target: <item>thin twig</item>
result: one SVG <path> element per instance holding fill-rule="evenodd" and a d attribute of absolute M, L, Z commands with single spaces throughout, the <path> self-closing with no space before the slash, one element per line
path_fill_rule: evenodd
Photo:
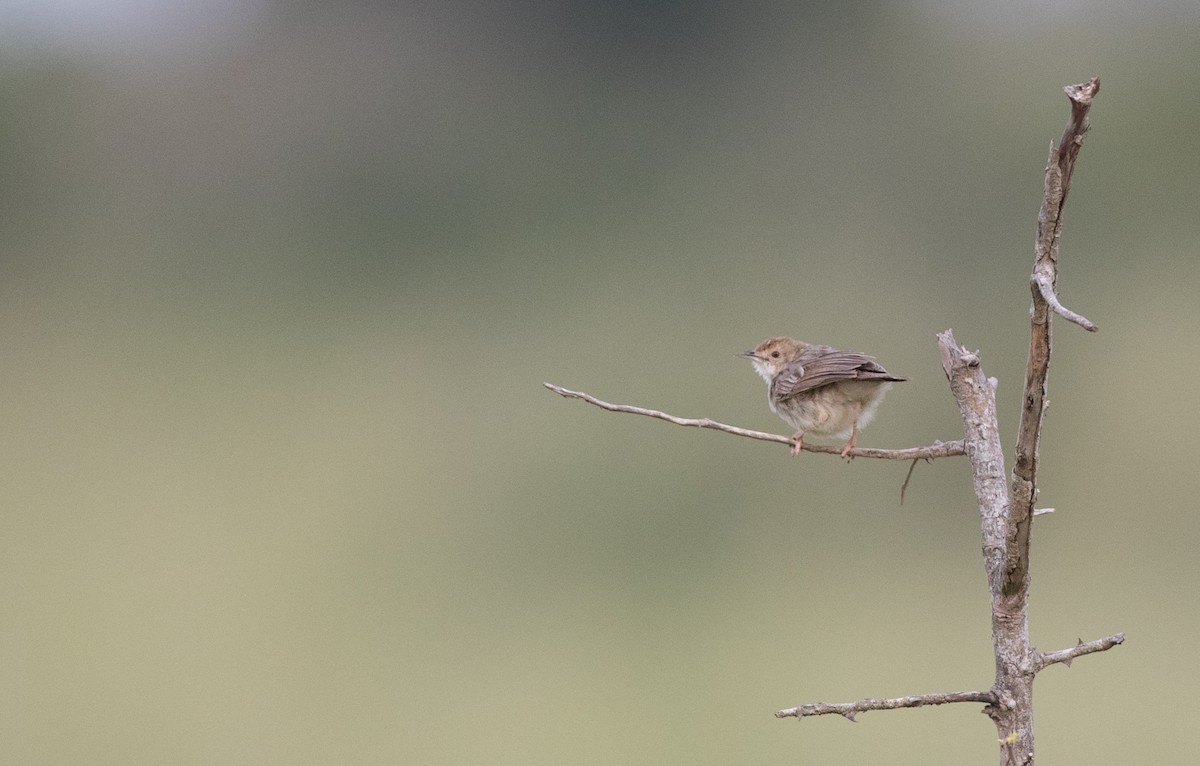
<path fill-rule="evenodd" d="M 1084 643 L 1081 638 L 1076 645 L 1067 649 L 1036 654 L 1036 670 L 1040 670 L 1052 664 L 1059 663 L 1069 666 L 1076 657 L 1107 650 L 1124 643 L 1125 637 L 1123 633 L 1112 635 Z"/>
<path fill-rule="evenodd" d="M 915 458 L 910 465 L 903 483 L 900 490 L 900 505 L 903 506 L 906 492 L 908 485 L 919 458 Z"/>
<path fill-rule="evenodd" d="M 660 411 L 635 406 L 609 403 L 584 392 L 571 390 L 549 383 L 542 383 L 546 388 L 565 397 L 579 399 L 609 411 L 641 415 L 663 420 L 677 425 L 710 429 L 754 439 L 792 446 L 794 442 L 790 437 L 723 424 L 707 418 L 682 418 Z M 936 442 L 930 446 L 900 449 L 853 448 L 849 453 L 849 457 L 901 460 L 931 459 L 966 455 L 965 446 L 962 440 L 947 442 Z M 829 445 L 819 445 L 804 443 L 804 451 L 825 454 L 841 455 L 841 448 Z"/>
<path fill-rule="evenodd" d="M 1063 306 L 1055 293 L 1049 277 L 1041 272 L 1033 276 L 1032 281 L 1039 291 L 1042 297 L 1053 311 L 1067 320 L 1080 326 L 1090 332 L 1096 332 L 1100 329 L 1085 317 Z"/>
<path fill-rule="evenodd" d="M 993 690 L 941 693 L 885 699 L 869 698 L 847 703 L 814 703 L 777 711 L 774 715 L 779 718 L 790 717 L 799 718 L 831 714 L 838 714 L 854 722 L 858 713 L 879 710 L 887 710 L 966 702 L 996 705 L 999 698 Z"/>

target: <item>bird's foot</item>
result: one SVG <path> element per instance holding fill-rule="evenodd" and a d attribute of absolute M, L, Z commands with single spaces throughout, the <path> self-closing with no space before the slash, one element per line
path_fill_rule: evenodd
<path fill-rule="evenodd" d="M 841 457 L 849 461 L 853 459 L 853 456 L 849 453 L 856 447 L 856 441 L 857 431 L 856 428 L 852 431 L 850 438 L 845 445 L 840 453 Z"/>
<path fill-rule="evenodd" d="M 792 439 L 793 443 L 790 451 L 793 457 L 800 455 L 803 449 L 803 439 L 804 433 L 800 431 L 793 435 Z"/>

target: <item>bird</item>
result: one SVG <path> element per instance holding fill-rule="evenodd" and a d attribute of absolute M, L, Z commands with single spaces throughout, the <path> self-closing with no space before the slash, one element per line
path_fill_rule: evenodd
<path fill-rule="evenodd" d="M 771 410 L 796 430 L 790 454 L 797 456 L 802 452 L 805 434 L 848 438 L 840 454 L 848 459 L 855 446 L 858 430 L 867 424 L 893 382 L 902 382 L 908 378 L 890 374 L 870 356 L 856 352 L 839 350 L 829 346 L 808 343 L 781 336 L 765 340 L 752 349 L 736 355 L 750 359 L 758 373 L 768 383 L 768 399 Z"/>

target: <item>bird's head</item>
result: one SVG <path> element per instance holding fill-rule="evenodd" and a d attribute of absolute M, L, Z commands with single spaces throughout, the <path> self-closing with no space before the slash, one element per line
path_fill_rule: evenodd
<path fill-rule="evenodd" d="M 788 337 L 779 336 L 765 340 L 753 349 L 741 352 L 737 355 L 750 359 L 756 370 L 768 383 L 790 362 L 805 348 L 806 344 Z"/>

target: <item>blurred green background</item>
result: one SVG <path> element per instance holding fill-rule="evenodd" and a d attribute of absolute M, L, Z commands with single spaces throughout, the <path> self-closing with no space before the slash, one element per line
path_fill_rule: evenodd
<path fill-rule="evenodd" d="M 736 352 L 778 333 L 865 351 L 911 381 L 895 388 L 861 443 L 895 448 L 959 437 L 962 428 L 939 366 L 934 334 L 950 326 L 1000 382 L 999 404 L 1009 450 L 1023 375 L 1033 234 L 1047 148 L 1068 119 L 1062 85 L 1103 77 L 1068 208 L 1059 279 L 1064 301 L 1102 326 L 1097 336 L 1058 322 L 1039 504 L 1058 509 L 1035 528 L 1031 636 L 1042 650 L 1125 630 L 1126 646 L 1041 675 L 1036 689 L 1039 756 L 1053 764 L 1193 762 L 1200 529 L 1194 510 L 1200 207 L 1200 7 L 1190 0 L 1119 3 L 318 3 L 19 0 L 0 19 L 0 207 L 5 507 L 0 528 L 0 736 L 6 762 L 36 764 L 594 764 L 995 763 L 995 729 L 974 705 L 864 715 L 855 727 L 841 719 L 775 720 L 774 710 L 804 703 L 989 687 L 993 667 L 977 514 L 965 460 L 918 465 L 903 508 L 896 501 L 908 465 L 838 459 L 602 411 L 543 390 L 547 380 L 608 399 L 786 433 L 766 407 L 765 386 Z"/>

